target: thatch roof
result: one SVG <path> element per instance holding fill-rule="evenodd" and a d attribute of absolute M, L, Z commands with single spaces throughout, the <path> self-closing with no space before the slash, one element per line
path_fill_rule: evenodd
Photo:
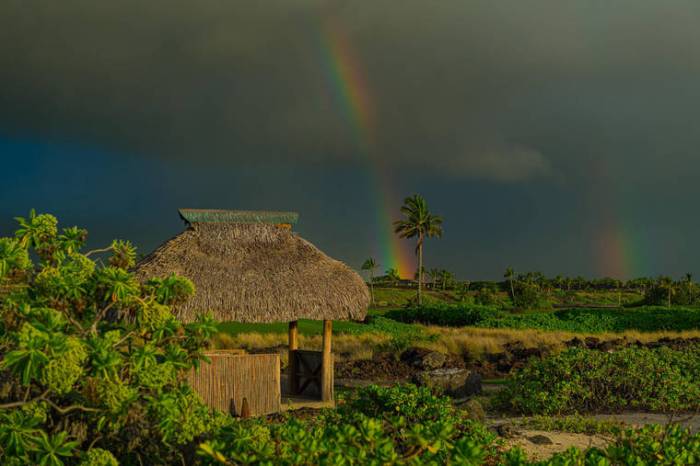
<path fill-rule="evenodd" d="M 174 273 L 190 278 L 196 286 L 196 295 L 184 304 L 175 307 L 175 314 L 184 321 L 192 321 L 198 313 L 211 311 L 218 320 L 245 322 L 273 322 L 306 319 L 359 320 L 365 317 L 370 298 L 367 287 L 362 278 L 345 264 L 331 258 L 283 225 L 290 223 L 279 220 L 296 220 L 296 214 L 260 212 L 245 214 L 240 211 L 221 211 L 209 217 L 182 209 L 180 214 L 188 223 L 186 230 L 163 244 L 137 266 L 137 274 L 140 278 L 161 277 Z M 243 220 L 257 217 L 255 221 Z M 196 218 L 205 221 L 190 221 Z"/>
<path fill-rule="evenodd" d="M 298 217 L 298 213 L 294 212 L 251 211 L 233 210 L 201 209 L 179 209 L 180 217 L 186 222 L 190 224 L 195 223 L 255 223 L 286 224 L 292 225 L 297 223 Z"/>

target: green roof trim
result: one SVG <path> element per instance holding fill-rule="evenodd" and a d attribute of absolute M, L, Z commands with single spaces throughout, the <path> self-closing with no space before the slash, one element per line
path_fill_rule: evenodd
<path fill-rule="evenodd" d="M 189 223 L 245 223 L 288 224 L 296 224 L 299 215 L 295 212 L 254 211 L 234 210 L 198 209 L 179 209 L 179 213 L 182 219 Z"/>

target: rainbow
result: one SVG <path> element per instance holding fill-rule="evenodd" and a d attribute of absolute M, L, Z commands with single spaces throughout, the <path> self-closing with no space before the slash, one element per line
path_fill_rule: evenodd
<path fill-rule="evenodd" d="M 602 226 L 599 230 L 593 244 L 595 256 L 597 259 L 597 276 L 607 276 L 620 279 L 631 279 L 636 277 L 653 275 L 658 269 L 656 264 L 652 264 L 648 255 L 650 241 L 647 237 L 644 227 L 635 227 L 632 223 L 627 221 L 622 213 L 613 215 L 613 207 L 607 207 L 602 210 Z"/>
<path fill-rule="evenodd" d="M 606 276 L 621 279 L 630 279 L 655 273 L 655 265 L 650 263 L 647 252 L 651 249 L 647 246 L 651 243 L 646 236 L 647 232 L 644 227 L 637 227 L 624 214 L 630 210 L 619 204 L 624 200 L 624 194 L 616 191 L 616 185 L 609 175 L 610 171 L 606 159 L 599 159 L 592 166 L 593 172 L 597 181 L 589 193 L 590 208 L 595 212 L 598 219 L 597 235 L 593 237 L 592 249 L 596 264 L 596 272 L 598 276 Z"/>
<path fill-rule="evenodd" d="M 371 93 L 367 84 L 364 69 L 342 26 L 332 14 L 326 11 L 321 16 L 320 39 L 322 57 L 327 83 L 332 93 L 335 104 L 343 113 L 345 119 L 352 129 L 356 152 L 367 169 L 368 184 L 373 192 L 373 198 L 378 199 L 374 220 L 377 240 L 374 247 L 373 256 L 377 260 L 382 271 L 392 268 L 397 269 L 402 278 L 413 278 L 416 266 L 411 246 L 407 241 L 400 240 L 393 232 L 392 221 L 397 218 L 401 199 L 391 188 L 391 181 L 376 155 L 375 133 L 376 123 L 376 114 Z"/>

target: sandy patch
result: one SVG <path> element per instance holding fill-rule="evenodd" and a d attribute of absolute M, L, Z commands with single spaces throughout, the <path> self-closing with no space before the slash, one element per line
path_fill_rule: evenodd
<path fill-rule="evenodd" d="M 600 435 L 593 435 L 570 433 L 541 431 L 535 430 L 518 430 L 511 439 L 506 439 L 506 445 L 509 447 L 519 446 L 523 449 L 530 460 L 544 460 L 557 453 L 563 452 L 572 447 L 576 447 L 582 450 L 592 447 L 605 447 L 609 442 L 611 438 Z M 548 440 L 552 443 L 543 443 L 544 439 Z"/>

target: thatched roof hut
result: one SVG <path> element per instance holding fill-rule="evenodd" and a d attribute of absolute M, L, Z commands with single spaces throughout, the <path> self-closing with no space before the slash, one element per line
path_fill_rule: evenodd
<path fill-rule="evenodd" d="M 294 321 L 298 319 L 329 320 L 360 320 L 365 317 L 370 298 L 366 284 L 360 276 L 346 265 L 329 257 L 290 229 L 299 217 L 294 213 L 180 209 L 180 215 L 187 225 L 186 230 L 166 242 L 138 264 L 137 273 L 141 278 L 166 276 L 174 272 L 191 279 L 196 287 L 196 295 L 185 303 L 175 307 L 176 316 L 185 321 L 192 321 L 198 313 L 211 311 L 218 320 L 244 322 L 267 322 Z"/>

